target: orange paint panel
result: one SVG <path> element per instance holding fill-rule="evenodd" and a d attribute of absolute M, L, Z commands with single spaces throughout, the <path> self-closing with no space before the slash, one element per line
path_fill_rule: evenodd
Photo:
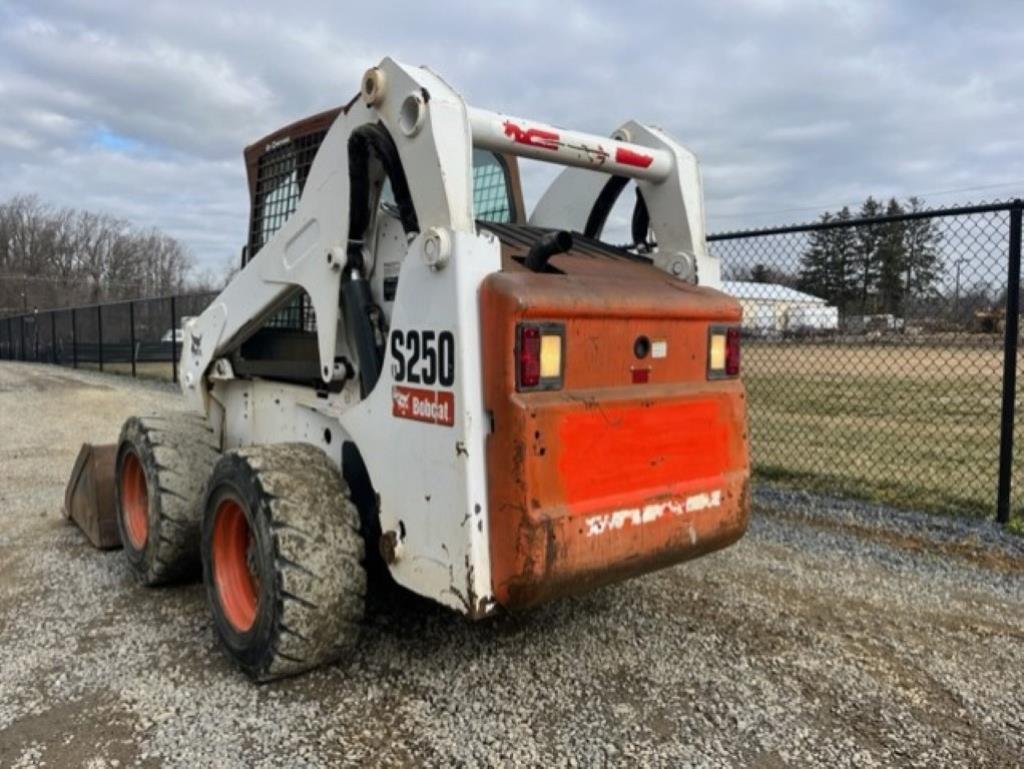
<path fill-rule="evenodd" d="M 560 443 L 558 469 L 562 479 L 565 500 L 574 514 L 585 514 L 594 510 L 622 507 L 653 495 L 668 495 L 689 490 L 695 481 L 712 480 L 728 468 L 727 431 L 730 426 L 723 421 L 719 402 L 704 401 L 594 409 L 568 414 L 560 421 L 558 433 Z"/>

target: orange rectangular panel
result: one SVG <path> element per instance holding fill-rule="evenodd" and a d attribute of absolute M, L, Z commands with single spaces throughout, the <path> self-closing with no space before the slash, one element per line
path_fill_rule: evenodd
<path fill-rule="evenodd" d="M 561 421 L 558 432 L 560 446 L 558 469 L 562 478 L 565 500 L 573 515 L 625 505 L 636 499 L 659 494 L 667 495 L 686 490 L 695 481 L 713 479 L 728 468 L 727 435 L 730 425 L 723 416 L 721 404 L 714 400 L 606 408 L 567 414 Z"/>
<path fill-rule="evenodd" d="M 510 609 L 529 606 L 559 595 L 580 592 L 723 548 L 741 537 L 747 526 L 749 478 L 745 391 L 738 379 L 706 380 L 708 326 L 739 322 L 739 306 L 726 296 L 658 276 L 629 282 L 619 276 L 575 275 L 568 281 L 532 273 L 504 273 L 488 277 L 482 291 L 485 401 L 494 421 L 487 445 L 492 586 L 497 602 Z M 556 391 L 516 392 L 515 329 L 523 321 L 561 323 L 565 327 L 564 388 Z M 637 359 L 635 343 L 640 334 L 658 343 L 660 356 Z M 650 370 L 647 381 L 637 381 L 631 372 L 639 365 Z"/>

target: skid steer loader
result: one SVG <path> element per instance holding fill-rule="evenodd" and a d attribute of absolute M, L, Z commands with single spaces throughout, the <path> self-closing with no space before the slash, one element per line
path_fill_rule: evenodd
<path fill-rule="evenodd" d="M 202 570 L 217 633 L 233 659 L 257 681 L 292 674 L 343 656 L 357 640 L 370 572 L 377 566 L 403 587 L 476 619 L 596 587 L 723 548 L 743 535 L 749 512 L 745 394 L 739 375 L 740 306 L 719 291 L 719 265 L 705 250 L 702 192 L 696 158 L 660 129 L 629 121 L 608 139 L 476 109 L 433 72 L 386 59 L 364 75 L 359 95 L 342 108 L 313 116 L 272 134 L 245 151 L 252 205 L 244 267 L 202 315 L 185 322 L 180 384 L 193 415 L 129 418 L 122 431 L 116 459 L 117 518 L 127 557 L 143 583 L 156 585 Z M 527 218 L 519 184 L 518 157 L 565 165 Z M 614 203 L 631 180 L 636 188 L 631 244 L 614 246 L 601 238 Z"/>

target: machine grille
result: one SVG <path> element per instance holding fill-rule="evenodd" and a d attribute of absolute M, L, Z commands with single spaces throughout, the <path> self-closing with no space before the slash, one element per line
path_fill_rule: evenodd
<path fill-rule="evenodd" d="M 250 253 L 255 254 L 287 220 L 296 208 L 317 151 L 327 131 L 318 131 L 292 139 L 288 139 L 278 146 L 273 146 L 260 157 L 258 162 L 256 188 L 250 234 Z"/>
<path fill-rule="evenodd" d="M 290 139 L 286 139 L 266 151 L 258 160 L 256 185 L 249 241 L 249 254 L 256 254 L 296 210 L 313 161 L 326 133 L 322 130 Z M 302 294 L 266 322 L 267 327 L 316 332 L 315 318 L 308 295 Z"/>

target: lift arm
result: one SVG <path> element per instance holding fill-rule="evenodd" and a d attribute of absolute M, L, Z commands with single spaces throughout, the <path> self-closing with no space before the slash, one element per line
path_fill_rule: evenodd
<path fill-rule="evenodd" d="M 389 58 L 363 76 L 360 100 L 353 101 L 334 121 L 318 151 L 296 211 L 199 317 L 186 323 L 181 380 L 183 391 L 197 411 L 208 412 L 208 376 L 211 365 L 238 347 L 301 290 L 309 295 L 316 317 L 320 376 L 326 383 L 345 373 L 334 361 L 348 345 L 339 309 L 341 280 L 353 257 L 360 259 L 362 233 L 350 233 L 350 139 L 359 126 L 381 124 L 393 140 L 405 174 L 419 230 L 443 243 L 450 232 L 474 232 L 471 159 L 473 146 L 568 166 L 540 200 L 530 220 L 535 225 L 583 231 L 609 179 L 635 179 L 643 196 L 657 241 L 654 264 L 674 276 L 716 286 L 718 279 L 717 262 L 706 255 L 700 175 L 694 155 L 659 130 L 630 121 L 612 139 L 469 107 L 445 81 L 425 68 L 407 67 Z M 230 377 L 226 360 L 215 373 Z"/>

